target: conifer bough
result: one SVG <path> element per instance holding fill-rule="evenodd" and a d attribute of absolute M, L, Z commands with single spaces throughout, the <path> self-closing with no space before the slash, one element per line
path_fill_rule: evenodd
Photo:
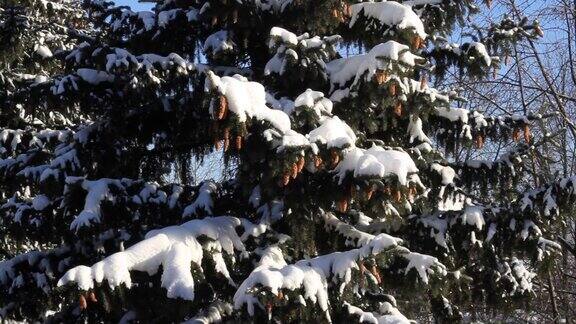
<path fill-rule="evenodd" d="M 0 104 L 0 290 L 1 320 L 119 322 L 338 322 L 403 323 L 416 319 L 458 322 L 477 307 L 519 305 L 535 293 L 531 282 L 560 246 L 546 235 L 574 201 L 576 178 L 565 178 L 524 191 L 529 178 L 524 163 L 550 137 L 531 130 L 531 124 L 549 116 L 490 116 L 455 106 L 464 100 L 455 90 L 437 90 L 447 69 L 458 69 L 465 77 L 488 78 L 511 43 L 542 36 L 538 22 L 505 20 L 488 28 L 481 38 L 454 45 L 442 37 L 479 8 L 469 0 L 375 2 L 278 0 L 156 1 L 152 10 L 137 12 L 105 1 L 29 0 L 0 3 Z M 512 148 L 495 159 L 456 161 L 452 154 L 462 147 L 481 150 L 504 141 Z M 196 177 L 191 165 L 223 155 L 222 176 Z M 346 56 L 345 46 L 353 46 L 360 53 Z"/>

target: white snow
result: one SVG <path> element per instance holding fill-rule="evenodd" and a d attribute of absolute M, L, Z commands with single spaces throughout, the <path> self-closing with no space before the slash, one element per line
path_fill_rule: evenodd
<path fill-rule="evenodd" d="M 118 180 L 104 178 L 92 181 L 74 177 L 68 177 L 66 180 L 67 185 L 75 183 L 79 181 L 82 188 L 87 191 L 84 208 L 75 218 L 70 225 L 70 230 L 78 231 L 81 227 L 88 226 L 92 223 L 99 223 L 101 216 L 101 202 L 110 198 L 109 186 L 121 186 L 120 181 Z"/>
<path fill-rule="evenodd" d="M 97 85 L 103 82 L 114 82 L 114 76 L 105 72 L 92 69 L 85 68 L 81 68 L 76 71 L 76 73 L 79 77 L 86 82 L 93 85 Z"/>
<path fill-rule="evenodd" d="M 448 249 L 446 238 L 446 233 L 448 229 L 448 222 L 446 218 L 441 218 L 436 215 L 425 215 L 427 216 L 418 217 L 417 221 L 427 228 L 430 228 L 430 237 L 433 238 L 438 245 L 446 249 Z"/>
<path fill-rule="evenodd" d="M 469 123 L 468 122 L 468 119 L 470 112 L 469 110 L 461 108 L 454 108 L 445 107 L 441 108 L 434 108 L 434 111 L 438 116 L 443 117 L 451 121 L 451 122 L 460 121 L 465 124 Z"/>
<path fill-rule="evenodd" d="M 344 306 L 345 306 L 349 314 L 355 315 L 359 317 L 358 322 L 360 323 L 383 324 L 407 324 L 412 323 L 407 318 L 398 311 L 396 307 L 387 302 L 381 303 L 379 311 L 386 314 L 382 315 L 377 313 L 368 312 L 364 311 L 358 307 L 352 305 L 344 301 Z"/>
<path fill-rule="evenodd" d="M 22 142 L 22 135 L 24 135 L 24 130 L 18 129 L 15 130 L 11 129 L 3 129 L 0 133 L 0 143 L 4 144 L 5 145 L 7 143 L 8 139 L 11 139 L 10 143 L 11 151 L 15 151 L 18 145 L 18 144 Z"/>
<path fill-rule="evenodd" d="M 429 281 L 428 274 L 433 274 L 435 273 L 434 269 L 439 272 L 437 274 L 444 276 L 447 273 L 446 268 L 443 264 L 439 262 L 437 258 L 431 256 L 418 253 L 412 252 L 404 256 L 410 261 L 405 271 L 406 275 L 411 269 L 415 269 L 418 273 L 421 280 L 427 285 Z"/>
<path fill-rule="evenodd" d="M 311 143 L 319 143 L 327 146 L 327 148 L 342 148 L 354 146 L 357 138 L 353 131 L 346 123 L 342 121 L 336 116 L 331 118 L 326 118 L 319 127 L 313 130 L 308 134 L 308 138 Z"/>
<path fill-rule="evenodd" d="M 324 220 L 326 229 L 332 229 L 340 234 L 346 238 L 346 245 L 349 246 L 359 247 L 363 246 L 367 244 L 374 239 L 374 235 L 363 232 L 357 229 L 353 226 L 344 222 L 339 219 L 332 213 L 327 212 L 320 214 Z"/>
<path fill-rule="evenodd" d="M 427 136 L 424 132 L 422 126 L 422 120 L 418 116 L 414 115 L 409 118 L 410 119 L 408 127 L 409 142 L 412 143 L 416 140 L 420 142 L 427 143 L 431 143 L 430 139 Z"/>
<path fill-rule="evenodd" d="M 246 305 L 249 314 L 254 315 L 254 305 L 260 305 L 256 297 L 251 294 L 251 290 L 258 285 L 266 287 L 274 294 L 278 294 L 279 290 L 284 289 L 292 290 L 303 288 L 304 298 L 319 306 L 326 314 L 328 320 L 330 320 L 328 310 L 329 303 L 328 296 L 328 287 L 331 282 L 341 282 L 342 288 L 352 280 L 352 269 L 358 269 L 357 261 L 383 252 L 401 243 L 400 239 L 384 234 L 380 234 L 369 243 L 360 248 L 342 252 L 338 252 L 310 259 L 301 260 L 294 264 L 279 267 L 276 260 L 272 265 L 264 263 L 257 267 L 240 286 L 233 297 L 236 310 Z"/>
<path fill-rule="evenodd" d="M 146 31 L 150 30 L 154 27 L 155 23 L 155 20 L 154 13 L 150 11 L 142 11 L 134 13 L 136 14 L 136 15 L 142 22 Z"/>
<path fill-rule="evenodd" d="M 411 157 L 407 153 L 395 150 L 387 150 L 374 144 L 370 149 L 367 150 L 355 147 L 347 151 L 344 156 L 344 160 L 335 168 L 341 184 L 348 172 L 353 172 L 355 177 L 360 177 L 364 176 L 371 177 L 384 177 L 395 174 L 400 184 L 405 185 L 408 183 L 408 176 L 419 171 Z"/>
<path fill-rule="evenodd" d="M 214 33 L 207 37 L 204 43 L 203 48 L 204 53 L 209 54 L 215 55 L 221 52 L 226 52 L 233 51 L 236 45 L 231 39 L 227 30 L 221 30 Z"/>
<path fill-rule="evenodd" d="M 454 169 L 448 166 L 444 166 L 438 163 L 432 163 L 431 168 L 439 174 L 442 178 L 442 185 L 446 186 L 454 183 L 454 179 L 457 178 L 457 177 L 456 173 Z"/>
<path fill-rule="evenodd" d="M 175 9 L 167 10 L 159 12 L 158 15 L 158 26 L 163 28 L 167 26 L 170 22 L 170 21 L 175 19 L 178 13 L 179 12 L 183 10 L 181 9 L 177 8 Z"/>
<path fill-rule="evenodd" d="M 486 48 L 484 44 L 477 42 L 473 42 L 469 44 L 468 52 L 467 50 L 466 54 L 469 54 L 470 50 L 473 50 L 477 53 L 472 53 L 480 56 L 480 60 L 487 66 L 491 66 L 492 64 L 492 59 L 490 55 L 488 53 Z"/>
<path fill-rule="evenodd" d="M 424 59 L 411 53 L 409 47 L 394 41 L 388 41 L 388 42 L 377 45 L 371 49 L 368 53 L 334 60 L 328 63 L 326 66 L 333 88 L 338 88 L 343 86 L 348 82 L 353 79 L 352 86 L 356 85 L 363 76 L 365 80 L 370 80 L 375 74 L 377 70 L 390 70 L 394 65 L 398 65 L 402 69 L 412 68 L 417 62 Z"/>
<path fill-rule="evenodd" d="M 214 205 L 213 203 L 212 196 L 216 191 L 217 187 L 216 183 L 210 180 L 206 180 L 201 186 L 198 193 L 197 197 L 193 203 L 185 208 L 183 213 L 183 217 L 186 218 L 197 213 L 198 209 L 204 210 L 208 215 L 212 215 L 212 209 Z"/>
<path fill-rule="evenodd" d="M 208 70 L 207 77 L 208 85 L 216 89 L 227 98 L 229 109 L 236 114 L 240 122 L 245 122 L 247 118 L 254 118 L 267 121 L 279 130 L 284 132 L 290 129 L 290 120 L 287 114 L 282 111 L 271 109 L 266 106 L 266 93 L 264 88 L 260 83 L 248 81 L 243 77 L 238 75 L 231 77 L 225 76 L 221 78 L 216 75 L 212 72 Z"/>
<path fill-rule="evenodd" d="M 282 42 L 296 46 L 298 43 L 298 38 L 294 33 L 290 32 L 285 29 L 278 27 L 273 27 L 270 31 L 270 37 L 275 38 L 279 38 Z M 272 39 L 271 42 L 273 41 Z"/>
<path fill-rule="evenodd" d="M 337 252 L 310 259 L 301 260 L 293 264 L 287 265 L 283 258 L 280 250 L 276 248 L 265 253 L 258 265 L 245 281 L 241 284 L 234 296 L 234 307 L 238 309 L 246 305 L 249 314 L 253 315 L 255 306 L 263 307 L 256 296 L 262 294 L 253 290 L 257 287 L 262 286 L 276 296 L 281 289 L 293 290 L 302 289 L 303 293 L 300 304 L 306 304 L 306 299 L 317 305 L 325 312 L 327 321 L 331 321 L 328 310 L 329 305 L 328 292 L 329 286 L 337 286 L 341 295 L 352 279 L 352 270 L 359 270 L 359 261 L 393 250 L 409 261 L 408 267 L 404 270 L 407 274 L 411 269 L 416 269 L 422 281 L 428 283 L 428 275 L 433 274 L 440 276 L 446 275 L 446 268 L 434 257 L 410 252 L 406 249 L 398 246 L 403 240 L 384 234 L 379 234 L 360 248 L 342 252 Z M 402 318 L 401 314 L 391 305 L 382 305 L 380 310 L 383 314 L 396 315 L 398 320 Z"/>
<path fill-rule="evenodd" d="M 331 100 L 327 98 L 325 98 L 323 92 L 315 91 L 311 89 L 307 89 L 305 92 L 300 95 L 295 99 L 294 104 L 295 108 L 298 109 L 304 107 L 312 110 L 319 119 L 323 116 L 329 116 L 332 112 L 333 104 Z"/>
<path fill-rule="evenodd" d="M 65 275 L 58 281 L 58 287 L 72 282 L 76 283 L 81 290 L 88 290 L 94 288 L 94 282 L 101 283 L 106 279 L 111 288 L 124 284 L 129 288 L 132 283 L 129 271 L 143 271 L 153 276 L 162 265 L 163 270 L 161 281 L 162 287 L 167 289 L 168 298 L 182 298 L 188 300 L 194 300 L 194 281 L 191 274 L 191 262 L 200 266 L 204 255 L 203 248 L 197 238 L 204 235 L 214 241 L 208 243 L 216 246 L 229 254 L 233 254 L 235 250 L 241 252 L 245 251 L 244 245 L 234 229 L 242 224 L 238 218 L 226 216 L 192 220 L 179 226 L 173 226 L 151 231 L 146 235 L 146 239 L 121 252 L 116 253 L 95 264 L 91 267 L 83 266 L 78 266 L 67 271 Z"/>
<path fill-rule="evenodd" d="M 45 45 L 37 45 L 35 50 L 37 54 L 38 54 L 44 58 L 49 58 L 53 56 L 53 54 L 51 50 Z"/>
<path fill-rule="evenodd" d="M 287 148 L 301 147 L 302 148 L 309 146 L 310 144 L 309 140 L 303 135 L 293 130 L 287 130 L 281 137 L 280 144 L 279 142 L 278 152 L 280 152 Z"/>
<path fill-rule="evenodd" d="M 32 202 L 32 208 L 38 211 L 41 211 L 45 209 L 51 202 L 49 198 L 45 195 L 42 195 L 42 194 L 35 197 Z"/>
<path fill-rule="evenodd" d="M 124 49 L 120 48 L 114 48 L 114 53 L 107 54 L 106 57 L 107 62 L 106 63 L 106 71 L 111 72 L 115 68 L 123 67 L 128 68 L 131 63 L 137 66 L 139 65 L 136 57 Z"/>
<path fill-rule="evenodd" d="M 101 204 L 105 201 L 114 201 L 115 197 L 111 195 L 110 190 L 112 188 L 124 189 L 133 182 L 128 179 L 115 179 L 103 178 L 96 180 L 87 180 L 81 177 L 72 177 L 70 176 L 66 178 L 66 186 L 65 191 L 70 190 L 69 187 L 73 185 L 78 185 L 87 192 L 83 209 L 75 218 L 70 225 L 71 230 L 77 231 L 81 228 L 90 226 L 94 223 L 101 223 Z M 157 184 L 153 183 L 145 183 L 142 190 L 136 195 L 132 196 L 132 201 L 139 204 L 146 202 L 160 204 L 166 203 L 168 200 L 167 194 L 161 190 L 157 190 Z"/>
<path fill-rule="evenodd" d="M 356 22 L 360 14 L 368 18 L 372 18 L 378 20 L 383 24 L 390 26 L 395 26 L 400 29 L 407 29 L 411 30 L 416 34 L 423 39 L 425 39 L 427 35 L 425 32 L 423 23 L 415 12 L 409 7 L 394 1 L 383 1 L 381 2 L 364 2 L 355 4 L 351 6 L 352 16 L 349 26 L 352 27 Z"/>
<path fill-rule="evenodd" d="M 289 31 L 279 27 L 273 27 L 270 32 L 269 47 L 275 53 L 267 63 L 264 70 L 264 75 L 276 74 L 283 75 L 289 66 L 302 66 L 307 67 L 314 65 L 323 70 L 325 67 L 325 61 L 332 57 L 335 50 L 334 45 L 342 38 L 338 35 L 328 36 L 323 37 L 315 36 L 311 37 L 307 32 L 299 36 Z"/>
<path fill-rule="evenodd" d="M 271 11 L 279 13 L 279 12 L 283 12 L 288 5 L 292 3 L 293 0 L 243 0 L 239 2 L 248 2 L 253 3 L 257 6 L 256 7 L 263 11 Z"/>
<path fill-rule="evenodd" d="M 526 294 L 532 292 L 532 280 L 537 274 L 527 269 L 523 260 L 518 259 L 514 257 L 510 263 L 506 262 L 502 265 L 501 275 L 506 277 L 513 284 L 512 289 L 511 295 L 518 294 Z"/>
<path fill-rule="evenodd" d="M 465 224 L 476 227 L 478 230 L 482 230 L 485 226 L 486 222 L 484 218 L 483 213 L 484 208 L 479 206 L 467 206 L 464 210 L 461 216 L 462 224 Z"/>

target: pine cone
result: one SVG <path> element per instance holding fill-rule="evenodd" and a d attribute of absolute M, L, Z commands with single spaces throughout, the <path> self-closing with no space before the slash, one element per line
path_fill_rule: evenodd
<path fill-rule="evenodd" d="M 365 273 L 366 269 L 362 261 L 357 262 L 359 263 L 360 279 L 360 286 L 362 289 L 365 285 Z"/>
<path fill-rule="evenodd" d="M 85 310 L 87 307 L 87 302 L 85 296 L 81 294 L 79 297 L 79 306 L 81 310 Z"/>
<path fill-rule="evenodd" d="M 271 314 L 272 312 L 273 306 L 272 302 L 268 302 L 266 305 L 266 310 L 268 314 Z"/>
<path fill-rule="evenodd" d="M 369 186 L 371 187 L 366 188 L 365 192 L 365 196 L 367 201 L 371 199 L 375 190 L 374 186 Z"/>
<path fill-rule="evenodd" d="M 347 211 L 348 207 L 348 199 L 346 198 L 342 198 L 338 203 L 338 210 L 343 213 Z"/>
<path fill-rule="evenodd" d="M 412 47 L 415 49 L 420 49 L 422 45 L 422 41 L 421 37 L 417 36 L 415 36 L 412 40 Z"/>
<path fill-rule="evenodd" d="M 224 139 L 229 139 L 230 137 L 230 127 L 225 127 L 223 134 Z"/>
<path fill-rule="evenodd" d="M 291 176 L 294 180 L 297 177 L 298 173 L 298 165 L 295 163 L 294 163 L 291 168 Z"/>
<path fill-rule="evenodd" d="M 347 3 L 344 3 L 344 12 L 347 17 L 351 17 L 352 15 L 352 10 L 351 6 Z"/>
<path fill-rule="evenodd" d="M 428 83 L 427 78 L 423 75 L 422 74 L 420 81 L 420 90 L 424 90 L 427 87 Z"/>
<path fill-rule="evenodd" d="M 285 186 L 289 184 L 290 180 L 290 173 L 284 173 L 283 177 L 282 178 L 282 185 Z"/>
<path fill-rule="evenodd" d="M 526 143 L 530 144 L 531 140 L 531 132 L 530 128 L 527 124 L 525 125 L 524 126 L 524 138 L 526 142 Z"/>
<path fill-rule="evenodd" d="M 335 7 L 332 11 L 332 16 L 335 18 L 339 19 L 340 17 L 340 13 L 338 9 L 336 8 Z"/>
<path fill-rule="evenodd" d="M 240 151 L 242 148 L 242 144 L 243 140 L 242 136 L 238 136 L 240 135 L 236 136 L 235 141 L 235 146 L 238 151 Z"/>
<path fill-rule="evenodd" d="M 515 128 L 513 132 L 512 137 L 514 141 L 514 142 L 518 142 L 520 138 L 520 130 L 517 128 Z"/>
<path fill-rule="evenodd" d="M 396 83 L 392 82 L 389 86 L 389 92 L 391 96 L 396 96 L 397 91 L 397 87 Z"/>
<path fill-rule="evenodd" d="M 332 150 L 331 153 L 331 164 L 332 168 L 336 167 L 340 160 L 340 157 L 337 151 L 336 150 Z"/>
<path fill-rule="evenodd" d="M 376 265 L 374 264 L 371 269 L 371 272 L 374 276 L 375 277 L 378 284 L 381 284 L 382 281 L 380 273 Z"/>
<path fill-rule="evenodd" d="M 478 149 L 482 149 L 484 145 L 484 138 L 481 134 L 477 134 L 475 140 L 476 148 Z"/>
<path fill-rule="evenodd" d="M 397 117 L 401 117 L 402 115 L 402 104 L 399 100 L 394 107 L 393 113 L 394 111 L 394 113 Z"/>
<path fill-rule="evenodd" d="M 383 191 L 388 195 L 390 196 L 391 194 L 391 188 L 387 186 L 386 186 Z"/>
<path fill-rule="evenodd" d="M 224 141 L 224 150 L 225 152 L 228 151 L 230 144 L 230 142 L 229 137 L 225 137 L 223 143 Z"/>
<path fill-rule="evenodd" d="M 410 188 L 409 186 L 409 199 L 412 200 L 417 194 L 417 189 L 415 187 L 411 186 Z"/>
<path fill-rule="evenodd" d="M 303 169 L 305 165 L 305 159 L 304 157 L 300 157 L 297 163 L 298 163 L 298 169 L 299 171 L 297 172 L 301 172 Z"/>
<path fill-rule="evenodd" d="M 227 113 L 228 108 L 228 104 L 227 100 L 225 96 L 221 95 L 219 98 L 218 108 L 216 112 L 216 116 L 217 120 L 221 120 L 224 119 Z"/>
<path fill-rule="evenodd" d="M 314 164 L 316 168 L 320 168 L 323 162 L 321 157 L 317 156 L 315 156 L 314 159 Z"/>
<path fill-rule="evenodd" d="M 396 190 L 395 193 L 395 199 L 397 203 L 400 203 L 402 199 L 402 194 L 400 190 Z"/>
<path fill-rule="evenodd" d="M 384 83 L 388 80 L 388 76 L 389 77 L 387 72 L 382 70 L 377 70 L 376 74 L 375 75 L 376 82 L 379 86 L 380 85 Z"/>

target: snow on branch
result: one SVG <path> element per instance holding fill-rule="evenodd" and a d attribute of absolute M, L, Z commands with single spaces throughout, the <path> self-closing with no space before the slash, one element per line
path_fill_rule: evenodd
<path fill-rule="evenodd" d="M 187 75 L 196 69 L 195 65 L 174 53 L 164 56 L 153 54 L 143 54 L 136 56 L 122 48 L 94 47 L 86 43 L 82 43 L 68 54 L 65 59 L 78 65 L 82 62 L 84 67 L 78 68 L 75 73 L 65 75 L 51 81 L 50 89 L 53 95 L 61 95 L 69 91 L 78 91 L 82 83 L 92 86 L 97 86 L 103 83 L 111 83 L 121 80 L 130 83 L 134 86 L 138 85 L 138 80 L 149 81 L 153 84 L 161 84 L 165 72 L 172 71 L 177 75 Z M 106 63 L 102 65 L 98 64 L 100 57 Z M 92 62 L 92 66 L 85 66 Z"/>
<path fill-rule="evenodd" d="M 269 46 L 274 55 L 267 63 L 264 70 L 265 75 L 276 74 L 283 76 L 289 67 L 300 69 L 304 68 L 309 72 L 316 72 L 326 79 L 325 63 L 336 56 L 337 51 L 334 45 L 342 39 L 339 35 L 327 36 L 322 37 L 316 36 L 311 36 L 307 33 L 297 36 L 289 31 L 279 27 L 273 27 L 270 32 L 270 37 Z"/>
<path fill-rule="evenodd" d="M 232 254 L 236 251 L 245 252 L 245 247 L 235 229 L 242 224 L 238 218 L 227 216 L 221 216 L 192 220 L 178 226 L 172 226 L 157 230 L 150 231 L 144 240 L 121 252 L 116 253 L 95 264 L 91 267 L 79 266 L 68 271 L 58 282 L 58 286 L 74 283 L 82 290 L 88 290 L 93 288 L 95 283 L 100 284 L 105 280 L 113 288 L 123 284 L 130 288 L 132 281 L 129 271 L 143 271 L 153 276 L 162 265 L 163 270 L 161 281 L 162 288 L 166 288 L 168 298 L 182 298 L 188 300 L 194 300 L 194 279 L 192 275 L 191 265 L 195 264 L 200 268 L 204 254 L 204 247 L 197 238 L 203 236 L 211 239 L 210 248 L 218 254 L 222 250 L 228 254 Z M 229 279 L 228 271 L 220 256 L 215 261 L 220 272 Z"/>
<path fill-rule="evenodd" d="M 49 145 L 54 145 L 67 142 L 73 134 L 72 130 L 66 129 L 59 130 L 45 129 L 37 131 L 31 128 L 23 129 L 12 129 L 4 128 L 0 133 L 0 155 L 15 154 L 19 149 L 26 150 L 33 148 L 43 148 Z"/>
<path fill-rule="evenodd" d="M 397 150 L 387 149 L 374 144 L 370 149 L 363 149 L 355 147 L 347 151 L 344 156 L 344 160 L 335 168 L 341 184 L 345 177 L 351 172 L 355 178 L 382 178 L 390 176 L 395 176 L 400 184 L 406 186 L 410 180 L 420 183 L 416 178 L 410 177 L 419 171 L 411 157 L 405 152 Z"/>
<path fill-rule="evenodd" d="M 374 258 L 383 254 L 396 254 L 408 261 L 405 273 L 413 269 L 418 273 L 419 277 L 424 283 L 428 283 L 428 275 L 432 274 L 443 277 L 446 273 L 446 268 L 434 257 L 411 252 L 404 248 L 400 247 L 402 240 L 385 234 L 379 234 L 360 248 L 346 251 L 329 254 L 310 259 L 301 260 L 293 264 L 287 265 L 283 262 L 277 262 L 277 258 L 271 258 L 269 262 L 261 262 L 258 266 L 240 286 L 234 296 L 235 308 L 239 309 L 246 305 L 249 314 L 254 315 L 255 305 L 261 306 L 258 296 L 262 296 L 259 287 L 263 287 L 272 294 L 279 295 L 283 289 L 293 291 L 302 288 L 301 303 L 305 303 L 306 299 L 319 306 L 325 313 L 326 318 L 330 321 L 329 306 L 329 288 L 336 286 L 341 294 L 352 280 L 353 270 L 359 270 L 359 262 L 367 258 Z"/>
<path fill-rule="evenodd" d="M 412 323 L 404 315 L 400 313 L 396 306 L 391 304 L 387 302 L 380 303 L 378 312 L 369 312 L 365 311 L 358 307 L 352 305 L 346 302 L 343 304 L 349 314 L 357 317 L 358 322 L 363 323 L 370 323 L 377 324 L 384 323 L 407 324 Z"/>
<path fill-rule="evenodd" d="M 310 89 L 307 89 L 295 99 L 293 104 L 294 109 L 288 113 L 294 113 L 298 115 L 304 111 L 308 111 L 312 112 L 316 120 L 320 121 L 325 116 L 331 116 L 332 114 L 333 105 L 332 101 L 324 96 L 324 93 Z"/>
<path fill-rule="evenodd" d="M 0 288 L 8 295 L 13 294 L 23 287 L 35 287 L 47 293 L 51 288 L 49 281 L 52 280 L 54 275 L 60 273 L 61 269 L 65 269 L 70 261 L 70 259 L 65 257 L 71 250 L 67 247 L 64 247 L 46 251 L 32 251 L 20 254 L 10 259 L 0 261 Z M 30 288 L 26 288 L 30 294 Z"/>
<path fill-rule="evenodd" d="M 105 202 L 116 203 L 120 203 L 120 200 L 138 205 L 146 203 L 163 204 L 169 203 L 167 193 L 158 189 L 158 185 L 154 183 L 145 183 L 128 179 L 115 179 L 103 178 L 95 180 L 88 180 L 83 177 L 69 177 L 65 178 L 65 183 L 64 196 L 70 195 L 77 189 L 82 189 L 86 194 L 82 211 L 74 218 L 70 225 L 70 230 L 77 231 L 84 227 L 89 227 L 95 223 L 100 223 L 102 219 L 101 205 Z M 128 192 L 135 192 L 131 196 Z M 171 200 L 176 197 L 170 197 Z"/>
<path fill-rule="evenodd" d="M 353 226 L 338 219 L 333 213 L 327 212 L 321 212 L 321 215 L 324 221 L 326 229 L 330 229 L 335 231 L 341 235 L 346 238 L 346 245 L 349 246 L 360 247 L 365 245 L 374 239 L 374 235 L 360 231 Z"/>
<path fill-rule="evenodd" d="M 199 210 L 203 210 L 207 215 L 212 215 L 213 213 L 212 209 L 214 205 L 213 201 L 212 196 L 217 190 L 217 184 L 210 180 L 206 180 L 201 186 L 198 192 L 198 194 L 194 202 L 186 207 L 185 208 L 183 213 L 183 217 L 186 218 L 196 214 Z"/>
<path fill-rule="evenodd" d="M 260 11 L 269 11 L 279 13 L 284 12 L 289 5 L 292 4 L 293 0 L 242 0 L 241 3 L 254 4 Z"/>
<path fill-rule="evenodd" d="M 231 33 L 226 30 L 221 30 L 214 33 L 207 37 L 202 48 L 204 53 L 210 57 L 215 58 L 221 55 L 228 53 L 234 52 L 237 46 L 234 42 L 231 37 Z"/>
<path fill-rule="evenodd" d="M 334 117 L 326 117 L 321 123 L 321 125 L 310 132 L 307 137 L 311 143 L 317 143 L 317 145 L 324 145 L 328 148 L 346 148 L 355 146 L 357 138 L 354 132 L 346 123 L 336 116 Z"/>
<path fill-rule="evenodd" d="M 244 122 L 249 118 L 253 118 L 266 121 L 282 132 L 287 131 L 291 128 L 290 120 L 288 116 L 282 111 L 271 109 L 266 105 L 266 93 L 264 88 L 260 83 L 248 81 L 247 79 L 239 75 L 232 77 L 225 76 L 220 78 L 211 71 L 207 71 L 207 89 L 211 90 L 214 89 L 224 97 L 228 109 L 233 112 L 240 122 Z M 215 113 L 211 106 L 211 114 Z"/>
<path fill-rule="evenodd" d="M 395 27 L 400 30 L 407 30 L 412 32 L 422 39 L 426 39 L 427 35 L 424 29 L 424 25 L 416 13 L 409 7 L 400 3 L 392 1 L 384 1 L 380 2 L 365 2 L 352 5 L 351 8 L 352 17 L 348 26 L 353 27 L 357 22 L 360 17 L 370 18 L 376 20 L 381 24 L 390 27 Z"/>
<path fill-rule="evenodd" d="M 209 307 L 201 311 L 198 315 L 191 319 L 182 323 L 184 324 L 200 324 L 219 323 L 223 321 L 227 317 L 231 315 L 233 311 L 233 305 L 227 302 L 218 300 L 209 305 Z"/>
<path fill-rule="evenodd" d="M 82 227 L 89 226 L 93 223 L 99 223 L 101 220 L 101 205 L 104 200 L 110 200 L 112 197 L 110 193 L 110 187 L 114 187 L 118 189 L 124 189 L 125 185 L 122 180 L 112 179 L 100 179 L 92 181 L 79 177 L 66 177 L 66 187 L 78 185 L 87 192 L 83 210 L 77 215 L 70 225 L 71 230 L 77 231 Z M 71 191 L 68 187 L 64 192 Z"/>
<path fill-rule="evenodd" d="M 332 86 L 332 91 L 343 87 L 351 81 L 350 87 L 354 87 L 362 79 L 368 81 L 372 79 L 379 71 L 383 73 L 394 74 L 392 71 L 406 74 L 411 71 L 415 65 L 424 61 L 424 59 L 411 53 L 409 47 L 394 41 L 388 41 L 388 42 L 377 45 L 367 53 L 345 58 L 337 59 L 328 63 L 326 67 Z"/>
<path fill-rule="evenodd" d="M 462 203 L 452 205 L 454 209 L 441 211 L 430 215 L 413 215 L 409 218 L 429 230 L 424 232 L 441 247 L 447 249 L 454 244 L 454 240 L 458 235 L 458 241 L 467 241 L 471 244 L 480 246 L 497 241 L 497 245 L 512 240 L 517 243 L 524 244 L 529 241 L 535 242 L 535 256 L 539 261 L 546 255 L 557 252 L 562 249 L 558 243 L 544 238 L 539 225 L 549 222 L 557 217 L 561 216 L 562 210 L 569 208 L 574 204 L 574 198 L 576 194 L 576 177 L 560 179 L 539 188 L 522 193 L 519 198 L 506 205 L 500 206 L 485 206 L 474 204 L 468 199 Z M 455 227 L 459 233 L 450 233 Z M 463 234 L 463 229 L 468 229 L 467 234 Z"/>
<path fill-rule="evenodd" d="M 179 23 L 188 23 L 192 24 L 198 20 L 199 10 L 191 7 L 186 9 L 176 8 L 163 10 L 162 6 L 157 7 L 155 11 L 133 11 L 123 6 L 110 6 L 109 3 L 101 3 L 91 2 L 94 7 L 101 7 L 96 10 L 102 11 L 103 18 L 109 18 L 108 26 L 111 26 L 113 32 L 120 34 L 127 40 L 134 39 L 148 33 L 159 33 L 165 30 L 169 30 L 173 26 Z"/>

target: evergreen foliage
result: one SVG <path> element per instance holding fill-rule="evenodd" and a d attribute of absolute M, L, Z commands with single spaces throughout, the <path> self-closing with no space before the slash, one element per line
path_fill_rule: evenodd
<path fill-rule="evenodd" d="M 219 321 L 338 322 L 403 323 L 423 316 L 441 322 L 460 321 L 474 307 L 516 308 L 533 295 L 532 281 L 560 248 L 546 234 L 571 206 L 576 194 L 576 177 L 545 184 L 524 169 L 535 152 L 555 134 L 531 134 L 531 124 L 549 116 L 489 116 L 458 107 L 466 99 L 442 83 L 450 68 L 469 78 L 489 78 L 514 43 L 543 35 L 537 21 L 505 19 L 489 28 L 466 26 L 467 18 L 489 4 L 454 0 L 418 0 L 367 2 L 340 0 L 158 0 L 152 11 L 136 12 L 104 0 L 3 0 L 0 4 L 0 260 L 0 318 L 46 322 L 115 321 L 210 323 Z M 221 181 L 191 178 L 189 164 L 219 154 L 224 155 L 225 176 Z M 456 157 L 462 147 L 480 150 L 506 138 L 514 141 L 508 151 L 486 160 L 461 160 Z M 453 44 L 450 38 L 461 26 L 473 31 L 465 44 Z"/>

